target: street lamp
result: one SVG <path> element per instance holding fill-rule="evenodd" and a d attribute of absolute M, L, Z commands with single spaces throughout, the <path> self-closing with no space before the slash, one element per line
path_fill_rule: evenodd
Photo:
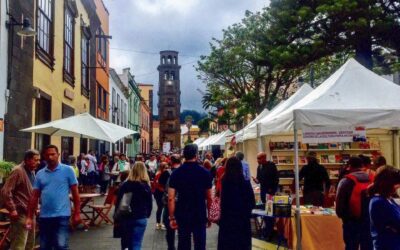
<path fill-rule="evenodd" d="M 22 26 L 22 28 L 16 34 L 22 37 L 32 37 L 36 35 L 36 31 L 32 28 L 30 20 L 28 18 L 24 18 L 22 23 L 17 21 L 10 13 L 9 15 L 9 19 L 6 23 L 6 27 L 10 30 L 10 46 L 9 44 L 10 51 L 8 59 L 9 60 L 8 64 L 9 64 L 8 76 L 7 83 L 7 89 L 10 89 L 11 78 L 11 74 L 13 61 L 13 54 L 14 48 L 13 50 L 14 42 L 14 27 L 17 26 Z"/>

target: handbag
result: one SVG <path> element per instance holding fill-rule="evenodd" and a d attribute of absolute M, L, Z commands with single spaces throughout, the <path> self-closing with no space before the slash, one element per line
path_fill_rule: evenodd
<path fill-rule="evenodd" d="M 221 210 L 220 205 L 220 198 L 217 196 L 215 196 L 212 201 L 211 204 L 209 213 L 209 217 L 208 215 L 210 221 L 216 223 L 219 221 L 220 217 Z"/>
<path fill-rule="evenodd" d="M 126 192 L 128 193 L 124 193 L 122 198 L 114 214 L 114 220 L 116 221 L 120 221 L 127 217 L 129 217 L 133 215 L 132 210 L 130 205 L 132 200 L 132 192 Z"/>

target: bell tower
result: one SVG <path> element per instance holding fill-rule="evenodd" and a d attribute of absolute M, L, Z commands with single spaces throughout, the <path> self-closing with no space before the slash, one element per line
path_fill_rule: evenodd
<path fill-rule="evenodd" d="M 181 136 L 180 125 L 180 109 L 181 105 L 180 100 L 180 69 L 181 67 L 178 62 L 178 52 L 168 50 L 166 51 L 160 51 L 160 64 L 157 68 L 159 72 L 159 88 L 158 95 L 159 99 L 158 106 L 160 125 L 160 150 L 162 147 L 164 142 L 170 142 L 171 149 L 179 149 L 181 144 L 180 140 Z"/>

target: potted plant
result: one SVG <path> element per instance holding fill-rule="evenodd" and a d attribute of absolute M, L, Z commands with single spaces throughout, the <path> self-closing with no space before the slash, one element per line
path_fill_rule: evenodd
<path fill-rule="evenodd" d="M 11 162 L 4 161 L 0 161 L 0 184 L 3 184 L 5 180 L 9 175 L 15 165 L 15 163 Z"/>

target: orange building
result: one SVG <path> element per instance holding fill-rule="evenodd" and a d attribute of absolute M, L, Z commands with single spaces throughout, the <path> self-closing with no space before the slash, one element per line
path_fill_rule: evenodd
<path fill-rule="evenodd" d="M 94 7 L 96 15 L 92 15 L 93 21 L 91 24 L 91 32 L 95 39 L 91 39 L 90 47 L 91 53 L 91 66 L 89 71 L 91 76 L 90 89 L 90 113 L 97 118 L 108 121 L 109 119 L 109 51 L 109 40 L 112 36 L 109 36 L 109 13 L 102 0 L 93 0 L 94 3 L 92 7 Z M 101 141 L 91 141 L 91 148 L 96 150 L 99 154 L 104 154 L 109 148 L 109 143 Z"/>
<path fill-rule="evenodd" d="M 141 150 L 140 150 L 142 154 L 149 154 L 150 152 L 150 118 L 151 114 L 150 109 L 145 100 L 142 97 L 140 108 L 140 137 L 141 135 L 140 142 L 140 146 Z"/>

